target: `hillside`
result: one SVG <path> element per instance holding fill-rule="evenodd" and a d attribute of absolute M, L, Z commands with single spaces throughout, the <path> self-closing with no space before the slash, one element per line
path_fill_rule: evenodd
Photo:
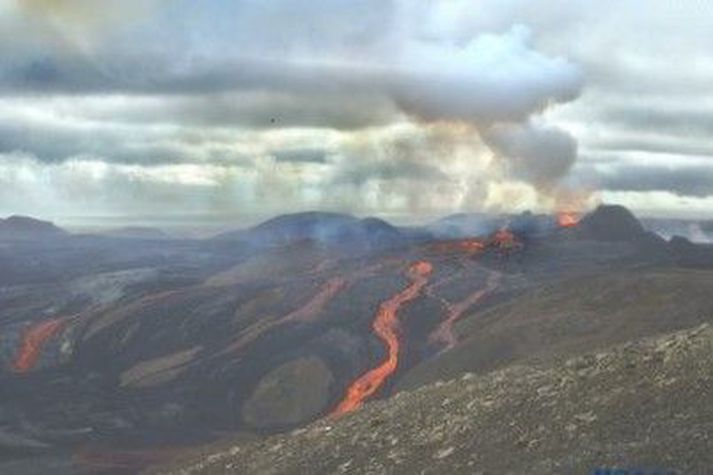
<path fill-rule="evenodd" d="M 324 419 L 298 431 L 232 447 L 158 473 L 187 475 L 198 474 L 250 473 L 268 475 L 307 473 L 353 473 L 436 474 L 447 473 L 518 474 L 589 473 L 598 468 L 644 469 L 661 473 L 705 474 L 713 464 L 711 448 L 713 428 L 713 409 L 703 394 L 710 394 L 713 377 L 713 328 L 706 324 L 691 330 L 625 345 L 563 361 L 552 366 L 514 366 L 482 376 L 468 374 L 451 382 L 434 384 L 413 392 L 404 392 L 387 401 L 368 404 L 363 410 L 339 419 Z"/>
<path fill-rule="evenodd" d="M 0 219 L 0 239 L 39 239 L 56 237 L 66 235 L 66 232 L 52 223 L 24 216 L 11 216 L 5 219 Z"/>
<path fill-rule="evenodd" d="M 366 250 L 376 248 L 392 247 L 399 244 L 403 244 L 405 238 L 398 229 L 387 222 L 374 217 L 359 219 L 350 215 L 324 212 L 302 212 L 275 217 L 247 230 L 233 231 L 221 234 L 215 237 L 215 241 L 237 241 L 249 244 L 254 247 L 259 247 L 295 244 L 301 241 L 312 241 L 325 245 L 354 250 Z"/>
<path fill-rule="evenodd" d="M 543 360 L 571 355 L 613 344 L 690 327 L 709 321 L 713 315 L 713 300 L 707 297 L 713 294 L 713 272 L 665 268 L 654 268 L 604 272 L 570 279 L 565 283 L 557 281 L 539 285 L 522 295 L 484 309 L 476 309 L 471 313 L 463 316 L 454 329 L 460 343 L 454 348 L 422 363 L 403 375 L 398 388 L 411 388 L 440 379 L 454 377 L 465 372 L 481 373 L 514 362 Z"/>
<path fill-rule="evenodd" d="M 648 234 L 626 210 L 602 206 L 576 226 L 561 227 L 554 217 L 529 214 L 495 218 L 510 223 L 489 234 L 443 239 L 431 239 L 427 228 L 397 228 L 377 219 L 315 213 L 281 216 L 245 232 L 263 236 L 258 243 L 237 239 L 191 240 L 69 235 L 62 239 L 6 241 L 0 245 L 0 450 L 8 451 L 7 460 L 0 459 L 0 473 L 33 474 L 39 456 L 46 470 L 55 462 L 68 468 L 63 473 L 135 473 L 139 468 L 236 435 L 258 438 L 291 431 L 333 414 L 358 410 L 363 404 L 469 372 L 480 375 L 513 364 L 544 364 L 627 341 L 699 325 L 712 315 L 713 270 L 701 258 L 693 270 L 681 256 L 711 256 L 710 249 L 690 243 L 667 243 Z M 619 228 L 615 235 L 598 231 Z"/>

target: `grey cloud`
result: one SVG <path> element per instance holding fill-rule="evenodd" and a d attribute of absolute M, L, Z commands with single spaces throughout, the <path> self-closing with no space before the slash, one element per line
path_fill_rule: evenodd
<path fill-rule="evenodd" d="M 340 168 L 333 179 L 333 184 L 348 184 L 360 186 L 371 181 L 383 181 L 404 180 L 410 182 L 447 181 L 450 177 L 434 165 L 405 159 L 390 159 L 392 160 L 374 161 L 365 160 L 361 161 L 355 160 Z"/>
<path fill-rule="evenodd" d="M 325 150 L 312 148 L 304 148 L 300 149 L 293 149 L 275 150 L 271 152 L 277 163 L 307 163 L 324 164 L 328 162 L 327 158 L 328 154 Z"/>
<path fill-rule="evenodd" d="M 658 191 L 667 191 L 680 196 L 687 196 L 702 197 L 713 196 L 713 168 L 708 166 L 662 167 L 658 166 L 630 165 L 628 166 L 619 166 L 607 171 L 595 172 L 594 178 L 602 189 L 613 191 L 635 191 L 639 192 Z"/>
<path fill-rule="evenodd" d="M 164 130 L 146 129 L 139 126 L 116 128 L 99 124 L 77 125 L 60 121 L 34 120 L 21 117 L 13 118 L 0 117 L 0 154 L 19 152 L 31 155 L 43 162 L 55 163 L 78 157 L 89 157 L 115 163 L 137 164 L 202 163 L 223 163 L 235 165 L 249 165 L 248 157 L 234 150 L 219 136 L 212 138 L 210 134 L 194 134 L 181 130 Z"/>
<path fill-rule="evenodd" d="M 525 124 L 502 124 L 487 130 L 484 134 L 484 138 L 491 148 L 505 160 L 507 170 L 512 177 L 522 179 L 541 187 L 551 187 L 569 172 L 577 157 L 577 143 L 574 138 L 565 131 L 532 123 Z"/>
<path fill-rule="evenodd" d="M 84 112 L 85 117 L 95 120 L 110 121 L 133 124 L 161 124 L 198 127 L 226 127 L 260 129 L 291 127 L 316 127 L 346 130 L 386 124 L 393 120 L 397 113 L 392 104 L 380 97 L 355 93 L 347 97 L 330 93 L 314 94 L 302 94 L 253 92 L 211 94 L 170 97 L 154 97 L 149 101 L 128 102 L 122 107 Z"/>
<path fill-rule="evenodd" d="M 659 154 L 698 157 L 709 156 L 713 156 L 713 147 L 697 141 L 690 141 L 685 138 L 650 137 L 644 136 L 634 137 L 608 138 L 596 139 L 592 141 L 588 141 L 587 145 L 590 150 L 598 150 L 614 152 L 643 152 Z"/>
<path fill-rule="evenodd" d="M 462 49 L 443 46 L 412 46 L 413 51 L 394 65 L 384 63 L 341 65 L 285 60 L 260 61 L 245 59 L 222 60 L 218 65 L 207 61 L 192 61 L 181 69 L 163 59 L 144 57 L 112 57 L 110 65 L 103 57 L 92 61 L 67 59 L 60 63 L 48 58 L 33 60 L 28 64 L 6 70 L 0 86 L 8 94 L 46 93 L 138 94 L 194 96 L 199 95 L 209 100 L 222 97 L 215 93 L 250 92 L 246 106 L 255 116 L 259 110 L 267 115 L 282 108 L 298 119 L 298 106 L 307 107 L 301 118 L 310 123 L 322 112 L 330 112 L 340 102 L 347 117 L 356 112 L 369 119 L 358 105 L 365 102 L 376 107 L 376 118 L 383 118 L 389 104 L 395 103 L 406 112 L 427 120 L 460 120 L 482 123 L 504 120 L 521 120 L 555 102 L 565 102 L 576 98 L 582 85 L 582 78 L 575 66 L 561 59 L 551 59 L 530 49 L 526 35 L 516 30 L 487 40 L 482 46 L 476 42 Z M 441 65 L 429 68 L 421 67 L 439 57 L 451 58 Z M 496 48 L 500 56 L 492 58 L 486 48 Z M 221 117 L 203 112 L 204 120 Z M 335 118 L 333 112 L 323 119 L 324 124 Z M 491 69 L 498 65 L 497 73 Z"/>
<path fill-rule="evenodd" d="M 376 101 L 395 102 L 406 112 L 426 120 L 462 120 L 477 123 L 501 120 L 521 120 L 555 102 L 566 102 L 576 97 L 582 85 L 582 77 L 574 65 L 561 58 L 551 58 L 536 51 L 526 27 L 515 27 L 502 33 L 473 37 L 464 45 L 455 45 L 446 37 L 426 39 L 411 37 L 412 33 L 387 30 L 380 32 L 381 40 L 389 45 L 381 51 L 364 51 L 357 45 L 351 53 L 338 48 L 345 56 L 323 55 L 321 42 L 335 32 L 314 30 L 314 42 L 304 58 L 282 50 L 272 51 L 257 59 L 258 52 L 234 53 L 230 50 L 216 58 L 215 51 L 187 55 L 179 51 L 149 49 L 137 56 L 136 49 L 120 45 L 113 49 L 107 45 L 94 51 L 69 53 L 63 51 L 25 58 L 24 62 L 0 65 L 1 74 L 0 87 L 8 94 L 61 93 L 183 95 L 212 95 L 222 92 L 264 92 L 262 108 L 270 110 L 285 105 L 285 96 L 305 95 L 313 105 L 307 109 L 319 111 L 319 103 L 341 101 L 347 103 L 372 96 Z M 259 49 L 259 31 L 256 40 L 244 43 Z M 351 44 L 346 27 L 342 41 Z M 409 16 L 409 9 L 402 9 L 404 15 Z M 353 108 L 347 107 L 345 113 L 350 114 Z M 274 93 L 275 104 L 269 101 Z"/>
<path fill-rule="evenodd" d="M 544 126 L 533 127 L 531 119 L 552 106 L 576 99 L 585 81 L 578 66 L 564 58 L 542 52 L 527 26 L 515 25 L 508 7 L 497 8 L 497 28 L 461 28 L 455 36 L 444 25 L 430 25 L 427 32 L 417 27 L 422 17 L 431 14 L 437 2 L 426 5 L 412 1 L 332 0 L 263 2 L 254 0 L 204 2 L 198 9 L 193 1 L 166 2 L 139 22 L 129 22 L 123 12 L 114 26 L 90 0 L 69 0 L 97 9 L 87 18 L 49 8 L 33 9 L 25 29 L 17 27 L 0 50 L 0 96 L 19 102 L 76 96 L 76 108 L 63 117 L 59 115 L 37 122 L 19 116 L 18 123 L 0 122 L 0 151 L 24 151 L 49 164 L 83 155 L 115 163 L 245 163 L 265 199 L 288 207 L 306 196 L 325 196 L 342 187 L 364 188 L 378 195 L 373 203 L 389 207 L 412 201 L 416 207 L 458 201 L 458 196 L 440 200 L 435 194 L 476 195 L 447 166 L 451 156 L 457 153 L 461 171 L 484 150 L 478 134 L 496 125 L 510 129 L 491 142 L 511 163 L 513 176 L 550 186 L 565 174 L 577 151 L 570 137 Z M 312 141 L 302 150 L 292 142 L 281 148 L 280 133 L 287 128 L 337 128 L 341 142 L 328 144 L 329 158 L 316 152 Z M 376 133 L 395 124 L 415 123 L 423 131 L 442 124 L 454 129 L 437 136 L 400 142 Z M 255 149 L 276 159 L 265 166 L 232 149 L 230 141 L 255 136 Z M 351 147 L 349 140 L 362 136 L 379 142 L 366 147 Z M 106 107 L 86 105 L 87 97 L 107 99 Z M 465 144 L 457 129 L 472 133 L 472 143 Z M 115 186 L 126 189 L 136 186 L 118 177 Z M 289 164 L 324 163 L 324 167 L 279 166 Z M 489 177 L 476 178 L 480 189 L 486 188 Z M 360 205 L 361 195 L 349 198 L 352 206 Z M 258 206 L 241 193 L 234 198 Z M 214 134 L 222 136 L 215 144 L 209 138 Z M 302 133 L 291 129 L 285 135 Z"/>
<path fill-rule="evenodd" d="M 700 106 L 688 107 L 674 104 L 658 105 L 649 103 L 636 106 L 624 107 L 610 106 L 597 115 L 606 124 L 619 129 L 639 132 L 654 133 L 661 135 L 707 138 L 713 135 L 713 115 L 710 110 L 700 108 Z"/>

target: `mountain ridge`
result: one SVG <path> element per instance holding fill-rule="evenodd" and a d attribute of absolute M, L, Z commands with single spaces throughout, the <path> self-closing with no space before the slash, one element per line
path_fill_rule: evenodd
<path fill-rule="evenodd" d="M 68 233 L 51 222 L 20 215 L 12 215 L 4 219 L 0 218 L 0 238 L 42 238 L 66 236 Z"/>

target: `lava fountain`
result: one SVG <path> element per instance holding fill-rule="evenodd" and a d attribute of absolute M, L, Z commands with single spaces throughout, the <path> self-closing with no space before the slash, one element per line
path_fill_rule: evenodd
<path fill-rule="evenodd" d="M 337 416 L 351 412 L 361 407 L 365 401 L 376 393 L 397 369 L 400 351 L 398 310 L 406 303 L 416 298 L 427 284 L 429 277 L 433 270 L 432 263 L 425 261 L 418 261 L 409 267 L 407 275 L 412 282 L 405 289 L 380 304 L 378 311 L 372 325 L 375 334 L 384 342 L 387 352 L 386 358 L 377 366 L 369 370 L 354 381 L 348 388 L 345 396 L 333 411 L 332 415 Z"/>
<path fill-rule="evenodd" d="M 26 373 L 35 368 L 42 354 L 43 347 L 49 340 L 63 329 L 67 321 L 65 318 L 57 318 L 44 321 L 29 327 L 22 337 L 21 343 L 15 359 L 12 364 L 11 369 L 16 373 Z"/>

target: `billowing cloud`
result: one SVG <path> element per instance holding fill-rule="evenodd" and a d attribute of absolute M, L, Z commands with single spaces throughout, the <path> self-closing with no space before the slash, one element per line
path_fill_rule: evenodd
<path fill-rule="evenodd" d="M 298 1 L 218 0 L 197 4 L 191 0 L 163 1 L 22 0 L 0 4 L 0 177 L 6 196 L 28 194 L 31 181 L 68 214 L 90 202 L 98 215 L 103 208 L 130 213 L 146 204 L 161 210 L 176 201 L 197 212 L 240 211 L 268 213 L 313 207 L 371 213 L 434 213 L 465 209 L 518 209 L 549 206 L 560 183 L 598 183 L 618 197 L 640 205 L 630 193 L 659 193 L 659 204 L 672 197 L 704 197 L 711 193 L 703 182 L 712 152 L 706 140 L 712 129 L 707 111 L 713 103 L 713 68 L 709 67 L 707 42 L 711 11 L 696 5 L 658 0 L 643 13 L 635 0 L 619 1 L 610 15 L 601 15 L 601 4 L 587 0 L 484 0 L 476 6 L 468 0 L 330 0 Z M 14 212 L 12 201 L 4 200 L 0 212 Z M 174 188 L 154 179 L 159 174 L 176 183 Z M 72 175 L 77 177 L 74 194 L 66 193 Z"/>
<path fill-rule="evenodd" d="M 0 151 L 6 175 L 16 166 L 24 175 L 53 177 L 42 186 L 64 189 L 67 175 L 83 175 L 85 192 L 106 196 L 101 186 L 112 187 L 114 200 L 95 199 L 104 206 L 139 206 L 136 199 L 152 199 L 152 207 L 167 201 L 150 193 L 164 186 L 153 179 L 158 170 L 201 203 L 197 208 L 274 209 L 311 206 L 369 212 L 449 211 L 461 207 L 482 207 L 495 200 L 494 184 L 514 180 L 539 188 L 564 176 L 573 156 L 564 134 L 544 125 L 533 126 L 533 118 L 551 107 L 577 98 L 584 82 L 579 68 L 562 56 L 543 53 L 537 48 L 533 31 L 520 20 L 505 21 L 507 8 L 492 9 L 500 19 L 487 27 L 457 28 L 427 18 L 443 17 L 446 1 L 426 5 L 408 0 L 361 0 L 298 2 L 214 1 L 197 8 L 192 1 L 104 2 L 101 7 L 88 0 L 24 0 L 0 12 L 0 21 L 8 27 L 0 59 Z M 44 190 L 73 205 L 77 202 L 62 191 Z M 508 158 L 510 167 L 494 166 L 495 155 Z M 188 185 L 186 175 L 213 178 Z M 493 131 L 529 129 L 528 136 Z M 524 152 L 522 140 L 541 150 Z M 556 159 L 545 154 L 547 148 L 558 151 Z M 129 188 L 133 198 L 119 200 Z M 530 162 L 547 162 L 539 169 Z"/>
<path fill-rule="evenodd" d="M 574 138 L 565 131 L 535 123 L 531 122 L 525 124 L 505 125 L 495 126 L 486 131 L 485 138 L 492 148 L 504 161 L 505 166 L 511 176 L 534 184 L 541 188 L 550 189 L 569 172 L 577 157 L 577 144 Z"/>

